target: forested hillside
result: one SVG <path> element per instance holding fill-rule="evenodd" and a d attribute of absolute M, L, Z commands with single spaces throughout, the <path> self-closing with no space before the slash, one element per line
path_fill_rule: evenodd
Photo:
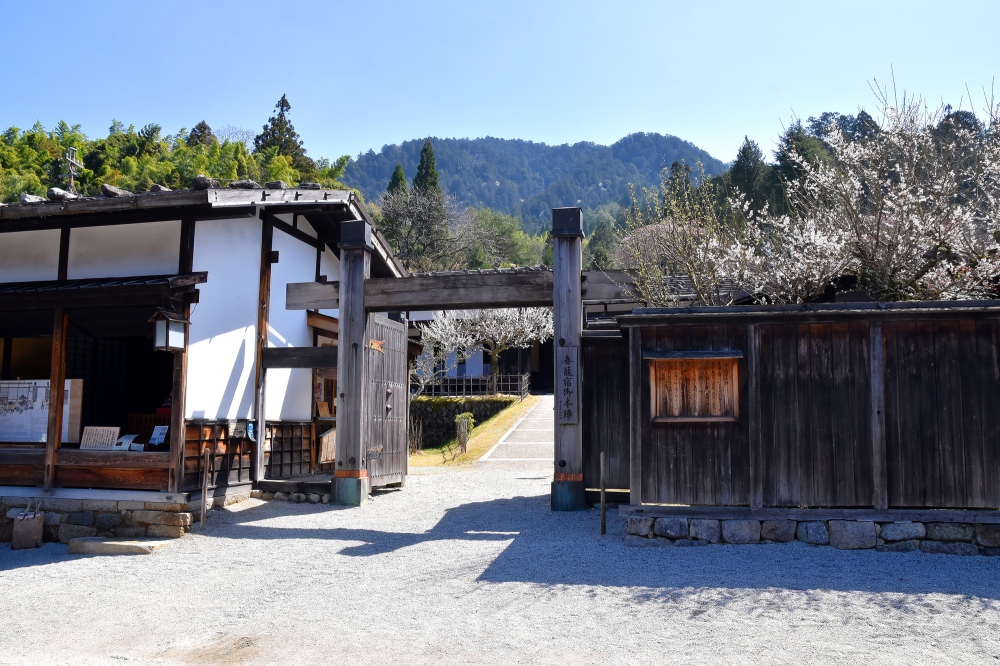
<path fill-rule="evenodd" d="M 707 175 L 717 175 L 726 168 L 724 164 L 693 144 L 673 136 L 650 133 L 634 133 L 607 147 L 587 142 L 554 146 L 527 141 L 491 138 L 467 139 L 448 139 L 432 138 L 441 188 L 460 202 L 475 207 L 484 207 L 521 218 L 525 232 L 538 233 L 548 228 L 551 207 L 578 205 L 586 209 L 594 209 L 606 204 L 628 203 L 630 182 L 638 187 L 659 184 L 661 170 L 678 160 L 693 167 L 700 160 Z M 343 179 L 345 183 L 360 190 L 368 200 L 373 200 L 385 191 L 397 163 L 401 163 L 408 179 L 416 173 L 424 138 L 384 147 L 377 153 L 371 150 L 348 163 Z"/>

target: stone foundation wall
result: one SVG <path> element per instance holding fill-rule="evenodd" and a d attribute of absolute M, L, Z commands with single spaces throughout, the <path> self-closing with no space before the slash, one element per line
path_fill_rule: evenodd
<path fill-rule="evenodd" d="M 330 494 L 306 493 L 264 492 L 258 490 L 253 490 L 250 495 L 255 498 L 267 501 L 289 501 L 299 503 L 319 503 L 328 504 L 330 501 Z"/>
<path fill-rule="evenodd" d="M 471 412 L 477 425 L 490 418 L 520 400 L 516 397 L 508 396 L 437 397 L 420 396 L 410 402 L 410 418 L 411 424 L 421 423 L 423 436 L 421 448 L 440 446 L 457 436 L 455 417 L 460 413 Z"/>
<path fill-rule="evenodd" d="M 880 522 L 843 520 L 813 521 L 773 520 L 716 520 L 630 515 L 625 526 L 629 535 L 657 540 L 661 543 L 677 546 L 693 546 L 724 543 L 734 544 L 779 543 L 797 540 L 816 545 L 829 545 L 839 549 L 873 549 L 883 552 L 922 552 L 940 554 L 1000 556 L 1000 525 L 990 525 L 963 523 Z"/>
<path fill-rule="evenodd" d="M 46 498 L 38 501 L 44 514 L 43 541 L 48 542 L 68 543 L 70 539 L 81 537 L 109 537 L 132 538 L 144 537 L 175 538 L 183 536 L 200 517 L 201 503 L 199 499 L 185 503 L 152 502 L 116 500 L 88 500 L 64 498 Z M 25 497 L 0 497 L 0 542 L 11 542 L 14 517 L 21 513 L 30 500 Z M 249 498 L 250 492 L 222 497 L 209 498 L 211 508 L 220 508 Z"/>

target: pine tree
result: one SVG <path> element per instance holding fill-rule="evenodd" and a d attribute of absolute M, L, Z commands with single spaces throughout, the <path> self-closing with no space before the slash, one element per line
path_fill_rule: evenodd
<path fill-rule="evenodd" d="M 277 154 L 289 158 L 293 167 L 306 179 L 315 173 L 316 165 L 314 161 L 307 157 L 302 141 L 288 118 L 288 113 L 291 108 L 286 96 L 283 95 L 275 107 L 277 114 L 269 118 L 268 123 L 263 126 L 262 133 L 256 136 L 254 140 L 255 153 L 261 153 L 272 147 L 277 147 Z"/>
<path fill-rule="evenodd" d="M 387 188 L 387 191 L 391 193 L 399 192 L 405 195 L 407 192 L 407 184 L 405 175 L 401 163 L 397 163 Z"/>
<path fill-rule="evenodd" d="M 192 147 L 199 144 L 207 145 L 211 145 L 214 138 L 212 130 L 205 120 L 201 120 L 190 132 L 186 140 L 187 145 Z"/>
<path fill-rule="evenodd" d="M 730 182 L 733 189 L 739 191 L 748 198 L 753 208 L 758 211 L 766 210 L 770 193 L 768 190 L 770 169 L 764 160 L 762 151 L 756 143 L 745 137 L 744 142 L 738 152 L 730 171 Z"/>
<path fill-rule="evenodd" d="M 428 137 L 425 142 L 421 151 L 418 169 L 413 181 L 413 189 L 429 192 L 441 193 L 438 174 L 432 144 Z"/>

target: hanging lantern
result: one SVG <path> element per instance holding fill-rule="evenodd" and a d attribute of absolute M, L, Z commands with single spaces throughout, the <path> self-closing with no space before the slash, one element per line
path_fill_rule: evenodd
<path fill-rule="evenodd" d="M 185 347 L 185 334 L 190 322 L 183 316 L 173 311 L 158 307 L 156 312 L 150 320 L 154 325 L 154 349 L 162 351 L 183 351 Z"/>

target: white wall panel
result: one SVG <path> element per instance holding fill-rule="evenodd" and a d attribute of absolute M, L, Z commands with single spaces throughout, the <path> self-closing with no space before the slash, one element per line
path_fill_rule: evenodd
<path fill-rule="evenodd" d="M 0 234 L 0 282 L 12 282 L 54 280 L 58 279 L 58 270 L 60 229 L 4 233 Z"/>
<path fill-rule="evenodd" d="M 186 406 L 186 418 L 231 419 L 253 418 L 255 362 L 260 260 L 261 222 L 253 217 L 244 219 L 196 221 L 193 266 L 194 271 L 208 271 L 208 283 L 199 286 L 200 302 L 192 306 L 189 349 Z"/>
<path fill-rule="evenodd" d="M 333 282 L 340 280 L 340 261 L 329 247 L 324 246 L 320 261 L 320 275 L 325 275 L 328 281 Z M 339 319 L 339 309 L 320 309 L 319 313 Z"/>
<path fill-rule="evenodd" d="M 273 235 L 272 249 L 279 251 L 279 263 L 272 264 L 268 340 L 268 347 L 312 347 L 312 331 L 306 322 L 307 315 L 304 310 L 285 310 L 286 285 L 291 282 L 310 282 L 315 280 L 316 249 L 275 228 Z M 311 369 L 274 369 L 266 371 L 265 420 L 307 420 L 311 418 L 312 393 L 311 389 L 312 373 Z"/>
<path fill-rule="evenodd" d="M 166 221 L 146 223 L 76 228 L 70 231 L 67 277 L 71 279 L 83 278 L 136 276 L 176 274 L 178 269 L 181 221 Z"/>

